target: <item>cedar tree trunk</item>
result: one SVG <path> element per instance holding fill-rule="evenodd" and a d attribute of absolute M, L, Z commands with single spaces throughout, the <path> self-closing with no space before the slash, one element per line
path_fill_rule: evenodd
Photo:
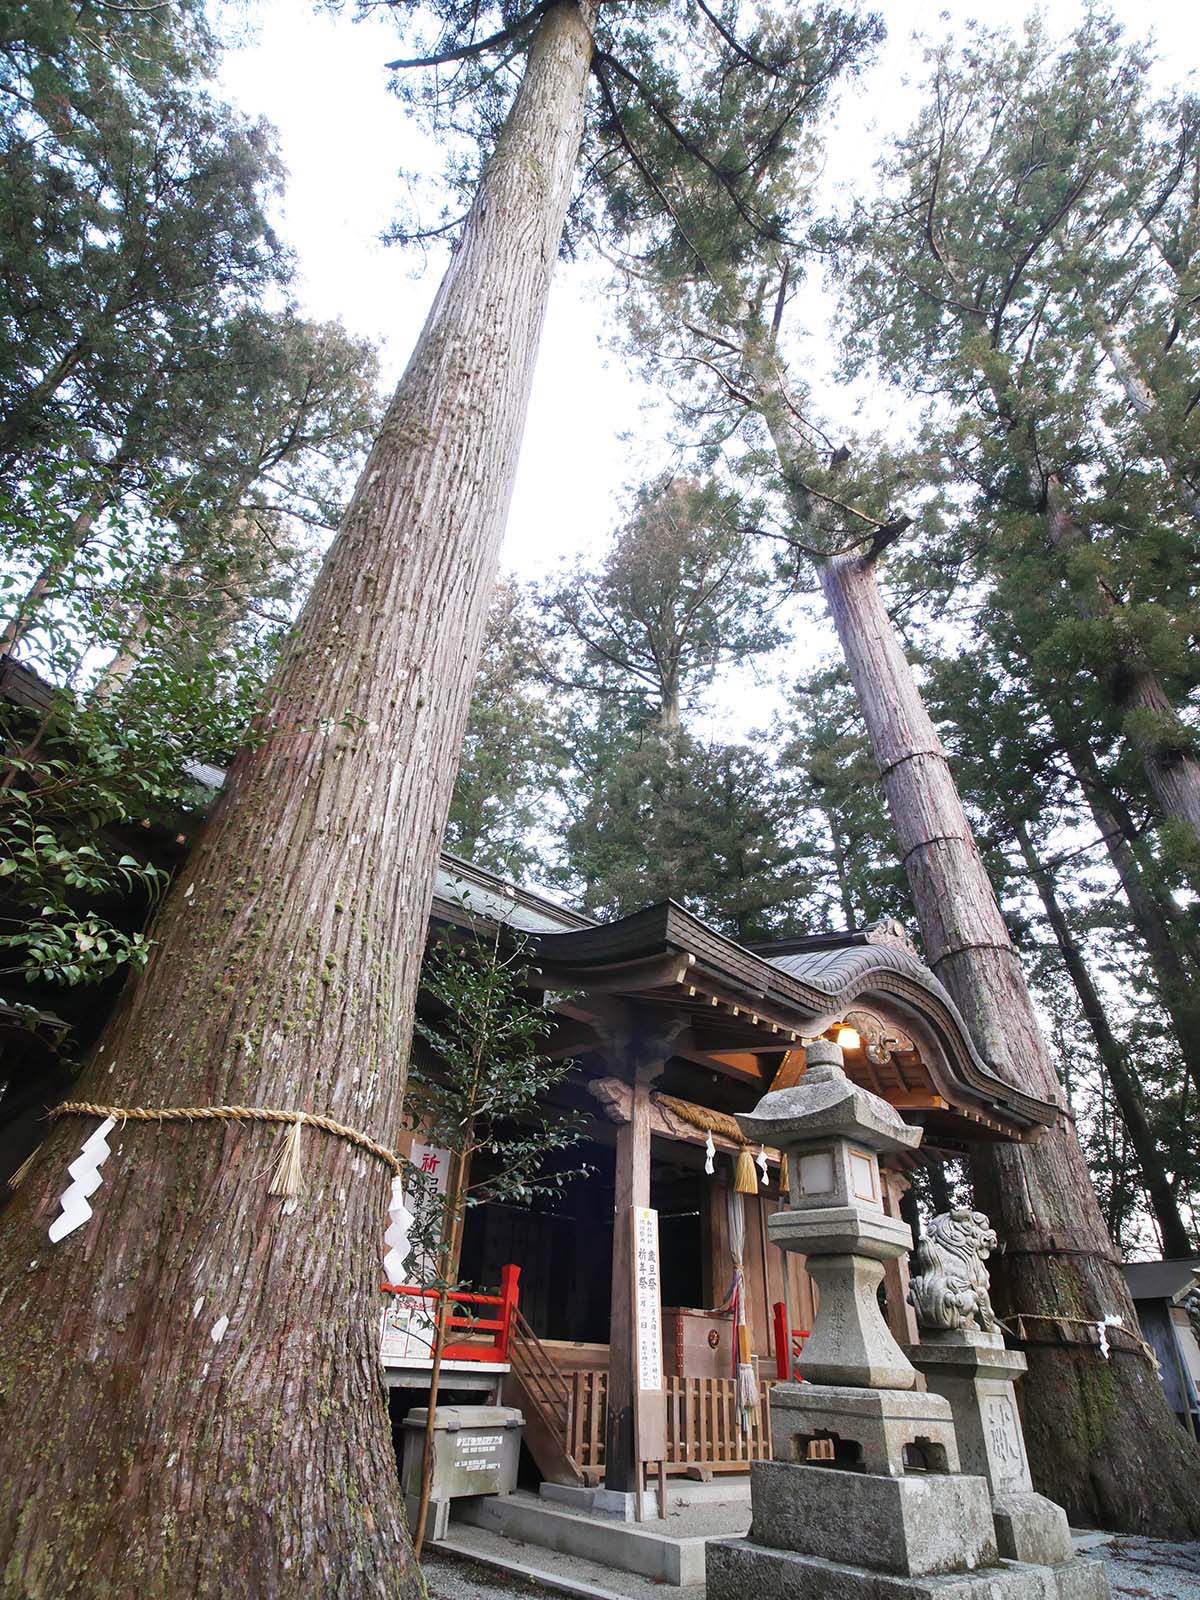
<path fill-rule="evenodd" d="M 396 1135 L 431 889 L 511 487 L 543 315 L 580 139 L 588 77 L 592 12 L 564 2 L 544 15 L 516 101 L 424 329 L 282 667 L 262 740 L 240 754 L 216 812 L 157 922 L 152 962 L 101 1039 L 77 1097 L 122 1105 L 312 1107 L 391 1145 Z M 278 1131 L 244 1123 L 127 1124 L 115 1130 L 91 1220 L 56 1246 L 46 1239 L 70 1161 L 97 1123 L 75 1116 L 55 1123 L 0 1232 L 0 1594 L 4 1599 L 412 1596 L 420 1592 L 403 1518 L 377 1345 L 382 1236 L 392 1173 L 378 1160 L 316 1129 L 304 1132 L 308 1184 L 293 1208 L 266 1193 Z"/>
<path fill-rule="evenodd" d="M 1123 714 L 1126 732 L 1139 755 L 1150 787 L 1164 819 L 1178 830 L 1185 845 L 1185 867 L 1193 889 L 1200 894 L 1200 759 L 1194 752 L 1192 731 L 1182 722 L 1163 684 L 1136 638 L 1127 634 L 1124 651 L 1113 665 L 1109 686 L 1116 706 Z M 1074 517 L 1061 482 L 1052 476 L 1047 483 L 1047 523 L 1049 540 L 1056 550 L 1067 554 L 1086 540 L 1086 534 Z M 1114 621 L 1120 634 L 1120 605 L 1099 582 L 1092 582 L 1087 593 L 1076 601 L 1083 618 L 1104 617 Z"/>
<path fill-rule="evenodd" d="M 1160 1150 L 1150 1127 L 1140 1082 L 1126 1052 L 1113 1033 L 1104 1005 L 1059 900 L 1054 874 L 1038 856 L 1024 822 L 1010 815 L 1008 821 L 1040 898 L 1061 955 L 1094 1038 L 1124 1124 L 1137 1157 L 1143 1183 L 1160 1230 L 1165 1256 L 1184 1259 L 1192 1254 L 1192 1243 Z"/>
<path fill-rule="evenodd" d="M 1001 1077 L 1060 1105 L 1062 1098 L 1023 975 L 960 801 L 948 762 L 882 602 L 873 562 L 850 554 L 821 562 L 820 579 L 868 728 L 931 966 L 955 998 L 985 1059 Z M 1032 1469 L 1038 1489 L 1065 1506 L 1073 1522 L 1180 1536 L 1200 1531 L 1200 1453 L 1169 1411 L 1154 1367 L 1117 1334 L 1110 1360 L 1100 1356 L 1092 1330 L 1067 1322 L 1031 1321 L 1024 1345 L 1030 1368 L 1019 1389 Z M 1098 1320 L 1110 1312 L 1135 1331 L 1138 1325 L 1121 1267 L 1104 1225 L 1070 1115 L 1065 1110 L 1057 1124 L 1034 1143 L 981 1145 L 971 1157 L 978 1202 L 991 1216 L 1004 1245 L 995 1276 L 1002 1314 Z"/>

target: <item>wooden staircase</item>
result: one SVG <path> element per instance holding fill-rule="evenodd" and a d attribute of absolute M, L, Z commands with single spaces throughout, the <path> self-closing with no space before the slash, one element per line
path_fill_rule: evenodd
<path fill-rule="evenodd" d="M 505 1401 L 520 1407 L 525 1417 L 524 1440 L 542 1477 L 550 1483 L 577 1486 L 585 1484 L 584 1472 L 564 1443 L 572 1437 L 571 1388 L 518 1308 L 514 1307 L 509 1352 L 510 1370 L 505 1380 Z"/>

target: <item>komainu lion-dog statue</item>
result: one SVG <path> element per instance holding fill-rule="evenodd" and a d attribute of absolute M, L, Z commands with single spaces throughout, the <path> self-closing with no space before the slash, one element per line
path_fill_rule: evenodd
<path fill-rule="evenodd" d="M 986 1215 L 966 1208 L 955 1208 L 934 1218 L 914 1251 L 908 1301 L 914 1306 L 920 1326 L 929 1331 L 961 1330 L 973 1324 L 984 1332 L 994 1332 L 998 1326 L 990 1302 L 988 1273 L 983 1263 L 997 1245 L 997 1237 Z"/>

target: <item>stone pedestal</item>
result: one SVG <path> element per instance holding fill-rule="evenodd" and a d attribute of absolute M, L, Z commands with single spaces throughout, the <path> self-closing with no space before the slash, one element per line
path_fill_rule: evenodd
<path fill-rule="evenodd" d="M 709 1540 L 706 1551 L 707 1600 L 1109 1600 L 1109 1586 L 1101 1562 L 1078 1560 L 1056 1569 L 1005 1562 L 980 1570 L 911 1577 L 883 1573 L 878 1570 L 762 1546 L 749 1539 Z"/>
<path fill-rule="evenodd" d="M 877 1390 L 826 1385 L 779 1383 L 771 1391 L 772 1455 L 776 1462 L 805 1463 L 811 1459 L 810 1448 L 816 1441 L 828 1441 L 833 1447 L 830 1457 L 833 1466 L 898 1479 L 910 1472 L 959 1473 L 960 1461 L 951 1408 L 941 1396 L 913 1390 Z"/>
<path fill-rule="evenodd" d="M 997 1558 L 989 1496 L 982 1479 L 959 1475 L 939 1477 L 887 1477 L 820 1466 L 801 1466 L 772 1461 L 751 1464 L 753 1523 L 749 1537 L 755 1544 L 912 1578 L 994 1566 Z"/>
<path fill-rule="evenodd" d="M 1024 1354 L 1006 1349 L 1001 1333 L 964 1328 L 932 1335 L 908 1351 L 913 1364 L 925 1375 L 929 1392 L 945 1400 L 952 1412 L 964 1470 L 984 1476 L 992 1497 L 999 1554 L 1013 1560 L 1053 1565 L 1071 1561 L 1073 1553 L 1067 1519 L 1061 1507 L 1033 1490 L 1013 1383 L 1027 1370 Z"/>

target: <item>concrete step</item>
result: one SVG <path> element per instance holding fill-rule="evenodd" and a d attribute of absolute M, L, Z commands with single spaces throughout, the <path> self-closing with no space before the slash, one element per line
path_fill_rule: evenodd
<path fill-rule="evenodd" d="M 442 1557 L 474 1563 L 492 1573 L 523 1582 L 531 1582 L 575 1600 L 663 1600 L 662 1582 L 610 1568 L 578 1556 L 562 1554 L 482 1528 L 453 1521 L 447 1538 L 427 1546 L 424 1559 L 431 1594 L 440 1592 L 435 1572 Z M 673 1589 L 672 1600 L 704 1600 L 703 1584 Z M 460 1583 L 449 1592 L 462 1593 Z M 491 1596 L 504 1592 L 492 1587 Z"/>
<path fill-rule="evenodd" d="M 702 1519 L 720 1518 L 727 1513 L 735 1519 L 729 1526 L 734 1527 L 740 1514 L 738 1508 L 748 1508 L 752 1502 L 749 1476 L 729 1476 L 713 1482 L 668 1479 L 666 1494 L 668 1519 L 689 1518 L 694 1507 Z M 611 1515 L 628 1522 L 636 1520 L 636 1496 L 632 1493 L 621 1495 L 611 1493 L 601 1486 L 569 1486 L 544 1481 L 539 1487 L 539 1497 L 561 1509 L 573 1510 L 582 1514 Z M 646 1521 L 657 1518 L 657 1487 L 648 1487 L 645 1492 Z M 673 1530 L 679 1532 L 702 1531 L 689 1528 Z M 619 1503 L 625 1502 L 623 1515 Z"/>
<path fill-rule="evenodd" d="M 552 1551 L 586 1559 L 613 1571 L 637 1574 L 658 1583 L 682 1588 L 704 1584 L 705 1548 L 708 1537 L 746 1533 L 751 1518 L 748 1504 L 694 1508 L 688 1513 L 674 1512 L 665 1522 L 627 1523 L 611 1518 L 585 1515 L 548 1503 L 522 1490 L 510 1495 L 455 1500 L 450 1529 L 466 1524 Z M 678 1531 L 667 1531 L 674 1521 Z"/>

